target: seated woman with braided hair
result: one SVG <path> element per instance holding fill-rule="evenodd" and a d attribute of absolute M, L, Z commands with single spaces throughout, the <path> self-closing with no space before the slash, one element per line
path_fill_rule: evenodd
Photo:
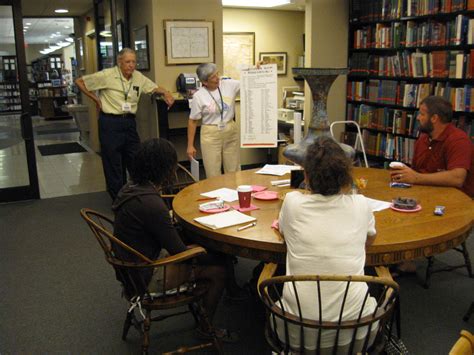
<path fill-rule="evenodd" d="M 307 194 L 297 191 L 286 194 L 279 217 L 279 230 L 283 235 L 287 246 L 286 267 L 286 275 L 314 274 L 319 275 L 337 274 L 344 275 L 364 275 L 365 255 L 365 247 L 374 241 L 376 233 L 374 216 L 364 196 L 350 194 L 353 179 L 351 173 L 352 164 L 341 148 L 332 138 L 323 136 L 317 138 L 313 144 L 308 147 L 304 163 L 306 187 L 311 191 Z M 321 291 L 323 321 L 335 321 L 339 318 L 340 302 L 345 290 L 344 283 L 335 282 L 333 287 L 325 287 Z M 352 284 L 344 309 L 343 319 L 357 319 L 367 288 L 366 283 Z M 319 310 L 314 305 L 316 295 L 313 288 L 308 289 L 303 285 L 298 288 L 299 301 L 306 319 L 319 319 Z M 298 305 L 292 287 L 285 285 L 283 292 L 283 301 L 285 308 L 294 314 L 298 314 Z M 326 331 L 321 333 L 321 348 L 330 348 L 334 342 L 335 331 Z M 317 335 L 309 329 L 305 336 L 305 347 L 316 345 Z M 352 334 L 342 331 L 339 335 L 339 347 L 350 343 Z M 370 314 L 375 308 L 376 300 L 370 297 L 364 307 L 364 316 Z M 299 346 L 300 330 L 294 328 L 290 333 L 291 345 Z M 364 338 L 366 331 L 357 333 L 357 339 Z M 284 329 L 277 328 L 281 340 L 283 339 Z"/>
<path fill-rule="evenodd" d="M 121 240 L 150 259 L 155 260 L 166 255 L 173 255 L 187 250 L 173 222 L 166 204 L 160 195 L 160 188 L 172 182 L 177 166 L 177 154 L 172 144 L 167 140 L 158 138 L 149 140 L 142 143 L 133 161 L 131 172 L 131 181 L 122 187 L 113 204 L 112 208 L 115 214 L 114 234 Z M 196 279 L 205 279 L 210 281 L 210 286 L 202 302 L 211 320 L 214 315 L 225 286 L 227 275 L 224 258 L 209 253 L 198 257 L 198 264 L 194 269 Z M 185 266 L 173 270 L 173 276 L 168 279 L 176 281 L 176 286 L 189 275 L 190 268 Z M 237 334 L 231 333 L 224 329 L 215 329 L 218 336 L 224 341 L 232 342 L 237 340 Z M 150 281 L 149 289 L 158 288 L 155 284 L 160 282 L 160 273 L 156 272 L 146 276 Z M 136 256 L 119 248 L 116 252 L 124 255 L 120 255 L 124 260 L 136 261 Z M 198 335 L 203 338 L 210 337 L 209 329 L 198 329 Z"/>

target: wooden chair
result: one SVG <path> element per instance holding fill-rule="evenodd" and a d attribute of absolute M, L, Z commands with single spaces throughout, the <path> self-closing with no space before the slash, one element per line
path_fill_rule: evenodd
<path fill-rule="evenodd" d="M 398 295 L 398 285 L 393 281 L 383 278 L 368 276 L 312 275 L 299 275 L 270 277 L 271 273 L 266 266 L 261 275 L 258 288 L 260 297 L 266 309 L 267 316 L 265 328 L 265 336 L 272 350 L 278 353 L 316 354 L 354 354 L 358 352 L 365 353 L 370 350 L 374 354 L 382 351 L 386 340 L 391 338 L 394 311 Z M 351 286 L 357 283 L 367 283 L 377 302 L 375 309 L 370 315 L 362 316 L 369 296 L 369 290 L 364 294 L 364 300 L 356 318 L 348 320 L 342 318 L 347 295 Z M 321 299 L 323 289 L 336 283 L 344 283 L 344 295 L 338 302 L 340 307 L 338 320 L 328 321 L 324 319 L 323 304 L 334 299 Z M 292 314 L 282 301 L 282 291 L 285 286 L 294 292 L 297 308 Z M 304 286 L 311 285 L 314 289 L 314 303 L 302 305 L 298 289 Z M 334 344 L 330 347 L 321 347 L 321 335 L 325 332 L 331 332 L 334 337 Z M 318 310 L 319 319 L 310 319 L 305 316 L 303 308 L 308 309 L 308 305 L 311 309 Z M 349 344 L 338 345 L 341 335 L 346 337 L 350 334 L 351 340 Z M 361 339 L 360 335 L 365 333 Z"/>
<path fill-rule="evenodd" d="M 104 215 L 91 209 L 83 208 L 80 213 L 89 226 L 104 252 L 106 260 L 115 270 L 117 278 L 123 284 L 123 294 L 129 303 L 126 318 L 123 326 L 122 339 L 126 340 L 129 329 L 133 325 L 143 334 L 142 350 L 144 354 L 148 353 L 149 341 L 150 322 L 163 320 L 170 317 L 191 312 L 196 322 L 205 328 L 209 328 L 214 336 L 208 343 L 190 347 L 182 347 L 176 351 L 180 353 L 200 349 L 206 347 L 213 346 L 222 354 L 222 345 L 220 341 L 215 335 L 206 313 L 200 302 L 208 288 L 208 284 L 201 281 L 194 280 L 192 272 L 186 274 L 188 279 L 176 286 L 175 278 L 171 276 L 172 272 L 186 261 L 206 253 L 204 248 L 196 246 L 178 254 L 156 260 L 151 260 L 136 250 L 121 241 L 112 234 L 113 226 L 113 221 Z M 161 311 L 176 308 L 188 305 L 189 311 L 181 311 L 170 314 L 161 314 L 151 318 L 152 311 Z M 153 273 L 160 272 L 159 282 L 155 284 L 156 291 L 150 289 L 149 281 Z M 136 261 L 130 261 L 131 254 Z M 135 313 L 139 313 L 138 318 Z"/>
<path fill-rule="evenodd" d="M 169 209 L 172 210 L 172 201 L 176 194 L 184 188 L 196 182 L 196 180 L 189 170 L 185 168 L 185 167 L 178 163 L 177 169 L 173 183 L 162 187 L 161 192 L 161 196 L 167 204 Z"/>
<path fill-rule="evenodd" d="M 451 349 L 449 353 L 449 355 L 470 355 L 474 354 L 474 335 L 469 332 L 470 331 L 465 330 L 461 330 L 459 338 Z"/>

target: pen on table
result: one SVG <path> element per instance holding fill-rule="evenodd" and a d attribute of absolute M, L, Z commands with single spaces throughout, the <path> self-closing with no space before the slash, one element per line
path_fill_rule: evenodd
<path fill-rule="evenodd" d="M 254 222 L 252 223 L 251 223 L 247 225 L 245 225 L 241 227 L 237 228 L 237 231 L 241 231 L 248 228 L 255 226 L 256 226 L 256 224 L 258 223 Z"/>
<path fill-rule="evenodd" d="M 217 198 L 213 197 L 211 198 L 200 198 L 195 201 L 201 201 L 214 200 Z"/>

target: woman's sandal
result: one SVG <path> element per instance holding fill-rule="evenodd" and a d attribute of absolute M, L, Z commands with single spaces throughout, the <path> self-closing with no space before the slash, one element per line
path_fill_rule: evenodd
<path fill-rule="evenodd" d="M 217 338 L 226 343 L 235 343 L 239 341 L 240 340 L 239 336 L 236 332 L 232 332 L 227 329 L 221 328 L 214 328 L 215 333 Z M 212 340 L 213 336 L 210 332 L 206 332 L 202 330 L 199 328 L 196 329 L 197 337 L 203 340 Z"/>

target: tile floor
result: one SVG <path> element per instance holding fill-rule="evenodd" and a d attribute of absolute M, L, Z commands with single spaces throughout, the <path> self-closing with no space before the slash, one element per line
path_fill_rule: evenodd
<path fill-rule="evenodd" d="M 46 156 L 42 156 L 36 146 L 41 145 L 72 142 L 79 142 L 79 132 L 66 132 L 68 133 L 35 134 L 35 150 L 41 198 L 47 198 L 101 191 L 105 191 L 105 184 L 100 157 L 87 146 L 87 136 L 79 143 L 89 152 Z M 26 159 L 24 143 L 20 140 L 18 118 L 11 116 L 1 116 L 0 121 L 0 138 L 5 144 L 0 147 L 0 188 L 25 185 L 28 181 Z M 45 121 L 42 117 L 35 116 L 32 123 L 35 128 L 46 125 L 50 128 L 54 129 L 55 124 L 63 128 L 77 128 L 74 120 L 60 121 Z"/>

